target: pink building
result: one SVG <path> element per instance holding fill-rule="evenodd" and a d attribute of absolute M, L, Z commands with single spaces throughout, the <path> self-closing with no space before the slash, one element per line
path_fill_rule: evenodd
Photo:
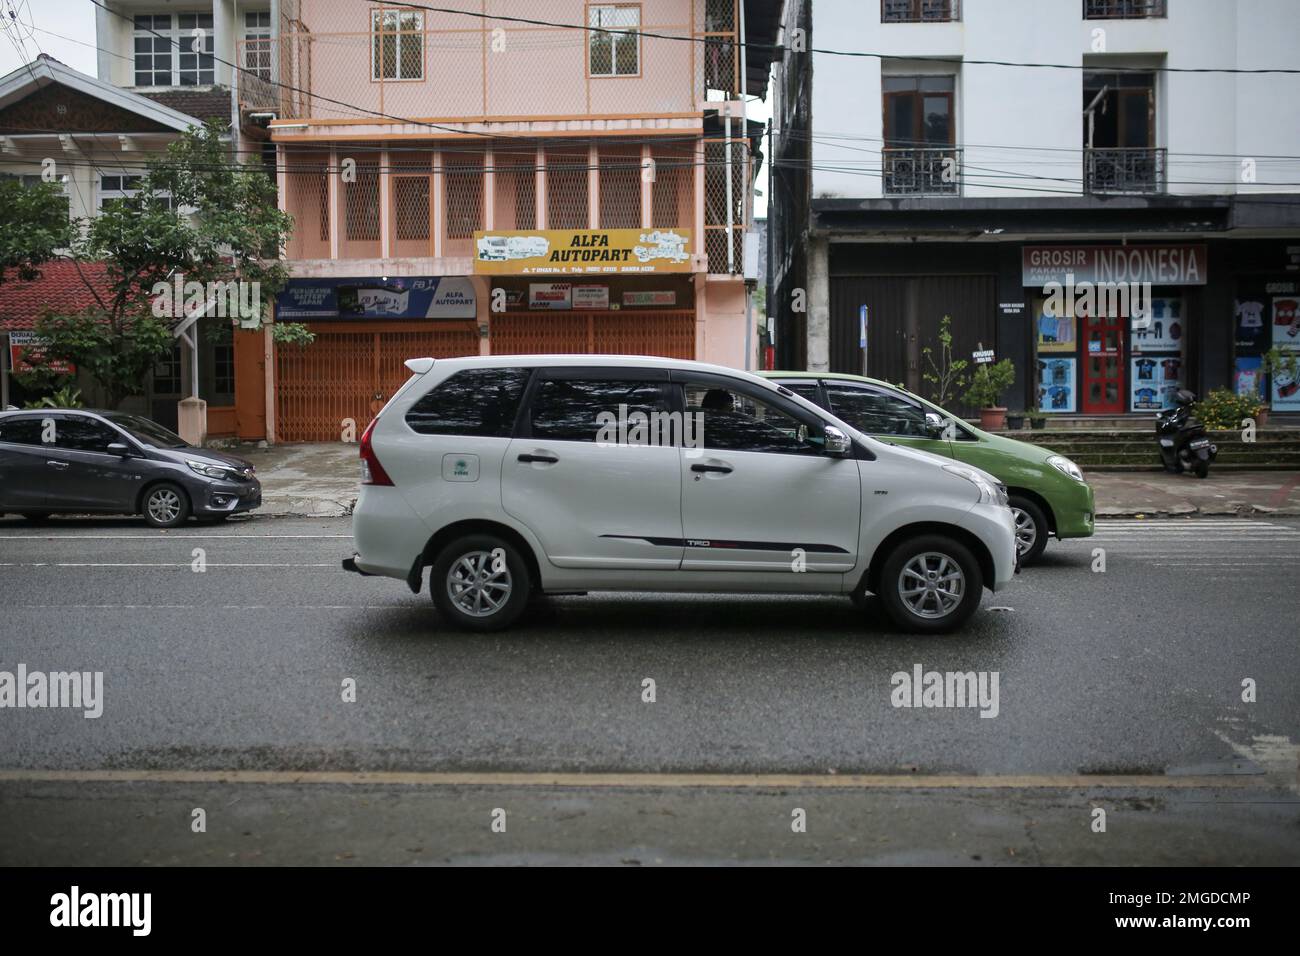
<path fill-rule="evenodd" d="M 277 301 L 277 320 L 307 322 L 317 338 L 309 346 L 279 346 L 266 364 L 268 433 L 282 440 L 337 440 L 343 420 L 365 423 L 406 376 L 402 361 L 410 356 L 555 352 L 648 353 L 753 367 L 756 349 L 748 298 L 758 276 L 752 224 L 753 183 L 764 127 L 745 120 L 744 98 L 765 95 L 780 0 L 643 0 L 633 3 L 574 0 L 439 0 L 439 10 L 338 0 L 278 0 L 270 38 L 244 40 L 235 93 L 245 128 L 263 124 L 278 154 L 280 203 L 296 220 L 287 255 L 294 280 Z"/>

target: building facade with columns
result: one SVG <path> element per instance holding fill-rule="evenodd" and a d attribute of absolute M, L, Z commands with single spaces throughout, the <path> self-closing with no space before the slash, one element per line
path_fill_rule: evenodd
<path fill-rule="evenodd" d="M 405 379 L 407 357 L 553 352 L 658 354 L 752 368 L 758 346 L 748 306 L 757 275 L 755 241 L 749 236 L 761 127 L 746 120 L 745 97 L 763 96 L 780 3 L 754 0 L 656 0 L 610 3 L 557 0 L 544 6 L 507 0 L 448 4 L 457 11 L 331 0 L 280 0 L 273 8 L 267 79 L 245 81 L 236 91 L 241 126 L 263 124 L 276 149 L 281 207 L 295 219 L 286 254 L 293 279 L 276 300 L 276 321 L 305 323 L 315 338 L 309 345 L 268 344 L 264 369 L 267 436 L 284 440 L 338 440 L 344 428 L 362 427 Z M 761 47 L 756 57 L 741 44 L 747 35 Z"/>

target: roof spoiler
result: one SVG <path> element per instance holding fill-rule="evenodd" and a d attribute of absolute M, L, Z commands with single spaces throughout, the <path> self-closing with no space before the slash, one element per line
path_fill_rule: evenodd
<path fill-rule="evenodd" d="M 407 359 L 404 364 L 414 375 L 424 375 L 434 367 L 435 359 L 431 357 Z"/>

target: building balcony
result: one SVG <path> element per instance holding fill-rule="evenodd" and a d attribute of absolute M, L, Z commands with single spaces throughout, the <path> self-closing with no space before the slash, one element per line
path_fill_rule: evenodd
<path fill-rule="evenodd" d="M 1093 148 L 1084 150 L 1084 192 L 1088 194 L 1156 194 L 1166 191 L 1166 150 L 1162 148 Z"/>
<path fill-rule="evenodd" d="M 1083 15 L 1085 20 L 1114 19 L 1142 19 L 1163 18 L 1167 16 L 1167 0 L 1083 0 Z"/>
<path fill-rule="evenodd" d="M 881 0 L 881 23 L 910 23 L 955 22 L 960 20 L 960 0 Z"/>
<path fill-rule="evenodd" d="M 888 196 L 954 196 L 960 194 L 961 149 L 954 147 L 886 147 L 882 152 L 883 167 L 882 174 L 884 194 Z"/>
<path fill-rule="evenodd" d="M 465 269 L 474 255 L 476 231 L 671 229 L 690 231 L 692 252 L 705 258 L 709 274 L 736 274 L 743 270 L 743 245 L 752 169 L 744 140 L 732 140 L 732 187 L 728 188 L 726 140 L 681 141 L 667 136 L 663 145 L 628 144 L 615 139 L 593 146 L 556 140 L 495 144 L 404 142 L 397 145 L 339 143 L 331 148 L 283 148 L 281 154 L 281 206 L 295 220 L 285 254 L 290 260 L 425 258 L 462 261 L 447 265 Z"/>

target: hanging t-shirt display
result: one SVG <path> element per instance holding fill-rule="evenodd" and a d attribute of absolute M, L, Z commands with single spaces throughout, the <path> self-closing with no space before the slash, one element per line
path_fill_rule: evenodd
<path fill-rule="evenodd" d="M 1174 297 L 1152 298 L 1151 305 L 1151 321 L 1143 327 L 1133 327 L 1131 338 L 1131 347 L 1132 351 L 1149 352 L 1176 351 L 1181 349 L 1185 330 L 1184 321 L 1181 314 L 1182 299 Z"/>
<path fill-rule="evenodd" d="M 1300 349 L 1300 301 L 1295 297 L 1275 297 L 1272 302 L 1273 318 L 1272 326 L 1273 330 L 1272 339 L 1274 345 L 1284 348 Z"/>
<path fill-rule="evenodd" d="M 1063 352 L 1072 353 L 1076 349 L 1075 321 L 1068 301 L 1063 304 L 1063 315 L 1056 315 L 1046 304 L 1046 300 L 1039 300 L 1037 307 L 1037 347 L 1039 353 Z"/>
<path fill-rule="evenodd" d="M 1043 412 L 1070 413 L 1076 411 L 1076 359 L 1071 357 L 1039 360 L 1039 389 L 1038 406 Z"/>
<path fill-rule="evenodd" d="M 1174 407 L 1174 396 L 1180 387 L 1181 357 L 1154 358 L 1146 356 L 1132 358 L 1131 367 L 1131 410 L 1136 411 L 1152 411 Z"/>
<path fill-rule="evenodd" d="M 1185 332 L 1181 297 L 1157 297 L 1151 301 L 1151 322 L 1144 328 L 1133 327 L 1130 342 L 1132 351 L 1129 382 L 1131 411 L 1155 411 L 1175 406 L 1174 396 L 1181 386 L 1182 362 L 1181 350 Z"/>
<path fill-rule="evenodd" d="M 1253 397 L 1261 400 L 1265 400 L 1264 387 L 1265 383 L 1262 367 L 1262 359 L 1258 356 L 1237 356 L 1235 362 L 1235 370 L 1234 385 L 1236 394 L 1245 397 Z"/>
<path fill-rule="evenodd" d="M 1260 298 L 1247 296 L 1234 301 L 1235 334 L 1235 343 L 1238 348 L 1253 351 L 1262 343 L 1266 341 L 1268 334 L 1268 324 L 1265 320 L 1265 302 Z"/>

